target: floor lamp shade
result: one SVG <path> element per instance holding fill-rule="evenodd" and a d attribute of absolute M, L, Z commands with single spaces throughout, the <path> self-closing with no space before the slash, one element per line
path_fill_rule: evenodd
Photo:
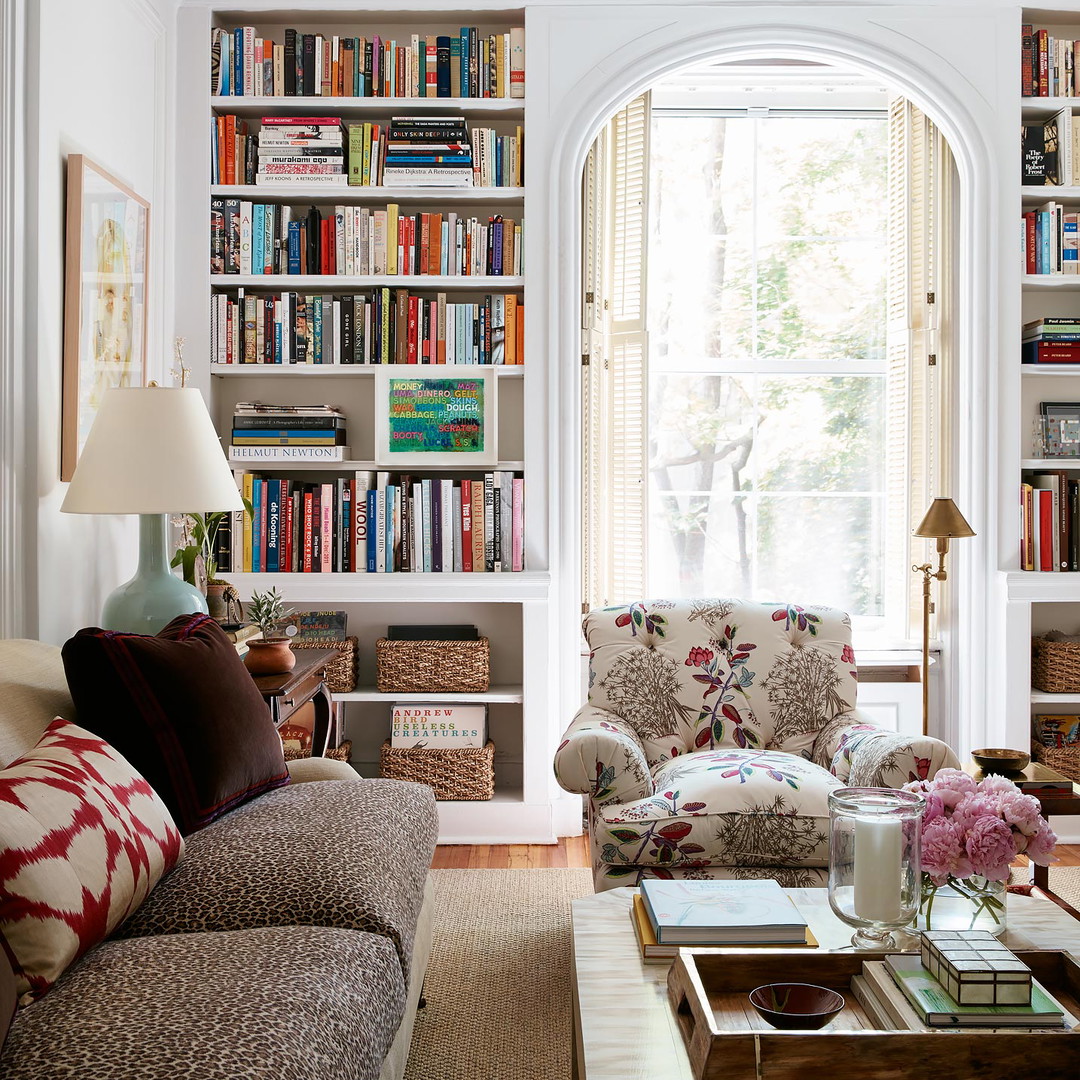
<path fill-rule="evenodd" d="M 140 514 L 140 562 L 136 576 L 115 590 L 105 602 L 101 622 L 105 629 L 155 634 L 178 615 L 207 610 L 204 596 L 196 589 L 171 573 L 166 545 L 168 513 L 243 510 L 243 503 L 199 390 L 193 389 L 148 387 L 107 389 L 60 509 L 67 513 Z"/>

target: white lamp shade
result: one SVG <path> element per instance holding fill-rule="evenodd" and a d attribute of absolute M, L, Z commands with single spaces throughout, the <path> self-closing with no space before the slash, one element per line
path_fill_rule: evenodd
<path fill-rule="evenodd" d="M 61 507 L 62 512 L 105 514 L 150 514 L 242 510 L 244 505 L 200 392 L 192 388 L 113 388 L 106 391 Z"/>

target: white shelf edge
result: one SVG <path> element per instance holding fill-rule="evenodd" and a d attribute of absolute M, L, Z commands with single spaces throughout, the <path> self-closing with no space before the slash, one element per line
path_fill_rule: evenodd
<path fill-rule="evenodd" d="M 1010 570 L 1005 572 L 1007 595 L 1010 600 L 1041 602 L 1080 602 L 1080 573 L 1074 572 Z"/>
<path fill-rule="evenodd" d="M 1080 186 L 1068 185 L 1022 185 L 1021 194 L 1023 199 L 1028 200 L 1041 198 L 1048 199 L 1075 199 L 1080 198 Z M 1076 99 L 1079 107 L 1080 99 Z"/>
<path fill-rule="evenodd" d="M 525 98 L 443 97 L 397 97 L 291 96 L 234 96 L 210 95 L 211 108 L 217 112 L 228 113 L 250 113 L 274 110 L 279 113 L 293 111 L 305 112 L 318 111 L 329 116 L 339 112 L 357 112 L 362 113 L 395 111 L 405 108 L 418 112 L 449 110 L 456 112 L 524 113 Z"/>
<path fill-rule="evenodd" d="M 1055 376 L 1080 374 L 1080 364 L 1064 364 L 1045 363 L 1041 364 L 1021 364 L 1021 376 Z"/>
<path fill-rule="evenodd" d="M 542 571 L 527 571 L 519 573 L 333 573 L 229 573 L 227 577 L 245 601 L 250 599 L 252 591 L 276 587 L 290 604 L 302 603 L 423 602 L 508 603 L 547 599 L 551 580 L 549 573 Z"/>
<path fill-rule="evenodd" d="M 1021 278 L 1022 286 L 1030 290 L 1041 290 L 1076 287 L 1080 288 L 1080 274 L 1024 274 Z"/>
<path fill-rule="evenodd" d="M 520 377 L 524 375 L 524 364 L 508 365 L 503 364 L 489 365 L 388 365 L 363 363 L 365 364 L 210 364 L 210 374 L 216 377 L 286 376 L 367 376 L 389 367 L 396 371 L 403 368 L 406 374 L 416 370 L 422 373 L 427 373 L 435 369 L 438 374 L 447 369 L 457 373 L 476 370 L 494 371 L 497 377 Z"/>
<path fill-rule="evenodd" d="M 340 292 L 358 289 L 381 287 L 410 287 L 443 290 L 456 289 L 477 291 L 498 288 L 521 289 L 524 285 L 524 276 L 490 276 L 392 275 L 370 276 L 318 275 L 246 275 L 225 274 L 210 276 L 210 286 L 216 287 L 284 289 L 290 291 L 307 288 L 315 288 L 323 291 Z M 1075 281 L 1080 286 L 1080 274 Z"/>
<path fill-rule="evenodd" d="M 430 702 L 462 703 L 475 702 L 520 704 L 523 700 L 523 687 L 519 685 L 508 685 L 504 686 L 492 686 L 487 692 L 459 693 L 383 693 L 369 687 L 346 693 L 335 693 L 331 696 L 335 702 L 395 702 L 420 704 Z"/>
<path fill-rule="evenodd" d="M 402 470 L 401 466 L 389 467 L 367 460 L 326 461 L 314 460 L 234 460 L 230 457 L 229 465 L 232 470 L 264 471 L 383 471 L 398 472 Z M 525 471 L 525 461 L 498 461 L 494 465 L 446 464 L 428 467 L 425 471 L 440 472 Z"/>
<path fill-rule="evenodd" d="M 1075 470 L 1080 469 L 1080 457 L 1075 458 L 1056 458 L 1022 459 L 1020 464 L 1022 469 L 1041 469 L 1048 468 L 1052 469 Z"/>
<path fill-rule="evenodd" d="M 378 201 L 420 201 L 515 202 L 523 200 L 525 189 L 521 186 L 460 187 L 395 187 L 360 185 L 304 185 L 299 183 L 293 186 L 227 185 L 210 185 L 211 197 L 237 198 L 254 201 L 252 195 L 265 196 L 274 201 L 294 199 L 306 202 L 344 203 Z"/>
<path fill-rule="evenodd" d="M 1069 703 L 1070 702 L 1080 702 L 1080 693 L 1050 693 L 1033 690 L 1030 695 L 1030 700 L 1032 704 L 1044 704 L 1048 705 Z"/>

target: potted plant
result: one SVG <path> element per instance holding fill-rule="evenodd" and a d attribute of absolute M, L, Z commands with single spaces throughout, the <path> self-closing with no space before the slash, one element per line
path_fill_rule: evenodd
<path fill-rule="evenodd" d="M 203 591 L 206 596 L 210 616 L 223 623 L 230 623 L 229 598 L 235 598 L 235 591 L 229 583 L 216 577 L 218 569 L 216 558 L 218 532 L 229 511 L 207 513 L 187 513 L 181 521 L 181 546 L 176 551 L 171 562 L 171 567 L 181 566 L 184 580 Z"/>
<path fill-rule="evenodd" d="M 247 608 L 247 617 L 253 624 L 258 625 L 263 637 L 249 640 L 244 662 L 252 674 L 276 674 L 290 671 L 295 666 L 295 657 L 288 638 L 281 633 L 280 623 L 293 609 L 285 607 L 283 599 L 274 586 L 267 592 L 254 592 Z"/>

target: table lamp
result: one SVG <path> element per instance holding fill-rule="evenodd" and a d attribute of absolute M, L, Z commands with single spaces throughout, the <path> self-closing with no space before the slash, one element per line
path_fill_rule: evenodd
<path fill-rule="evenodd" d="M 931 563 L 912 566 L 913 573 L 923 573 L 922 664 L 922 712 L 923 734 L 928 734 L 928 721 L 929 617 L 934 608 L 931 599 L 931 579 L 946 581 L 945 557 L 949 549 L 949 539 L 971 537 L 976 535 L 951 499 L 942 497 L 937 497 L 914 532 L 914 536 L 937 539 L 938 568 L 935 573 Z"/>
<path fill-rule="evenodd" d="M 168 515 L 192 510 L 242 510 L 243 503 L 199 390 L 188 388 L 114 388 L 106 390 L 61 507 L 63 513 L 140 514 L 140 547 L 138 568 L 134 578 L 118 587 L 105 601 L 101 621 L 104 629 L 155 634 L 179 614 L 208 611 L 203 593 L 171 573 L 166 543 Z"/>

